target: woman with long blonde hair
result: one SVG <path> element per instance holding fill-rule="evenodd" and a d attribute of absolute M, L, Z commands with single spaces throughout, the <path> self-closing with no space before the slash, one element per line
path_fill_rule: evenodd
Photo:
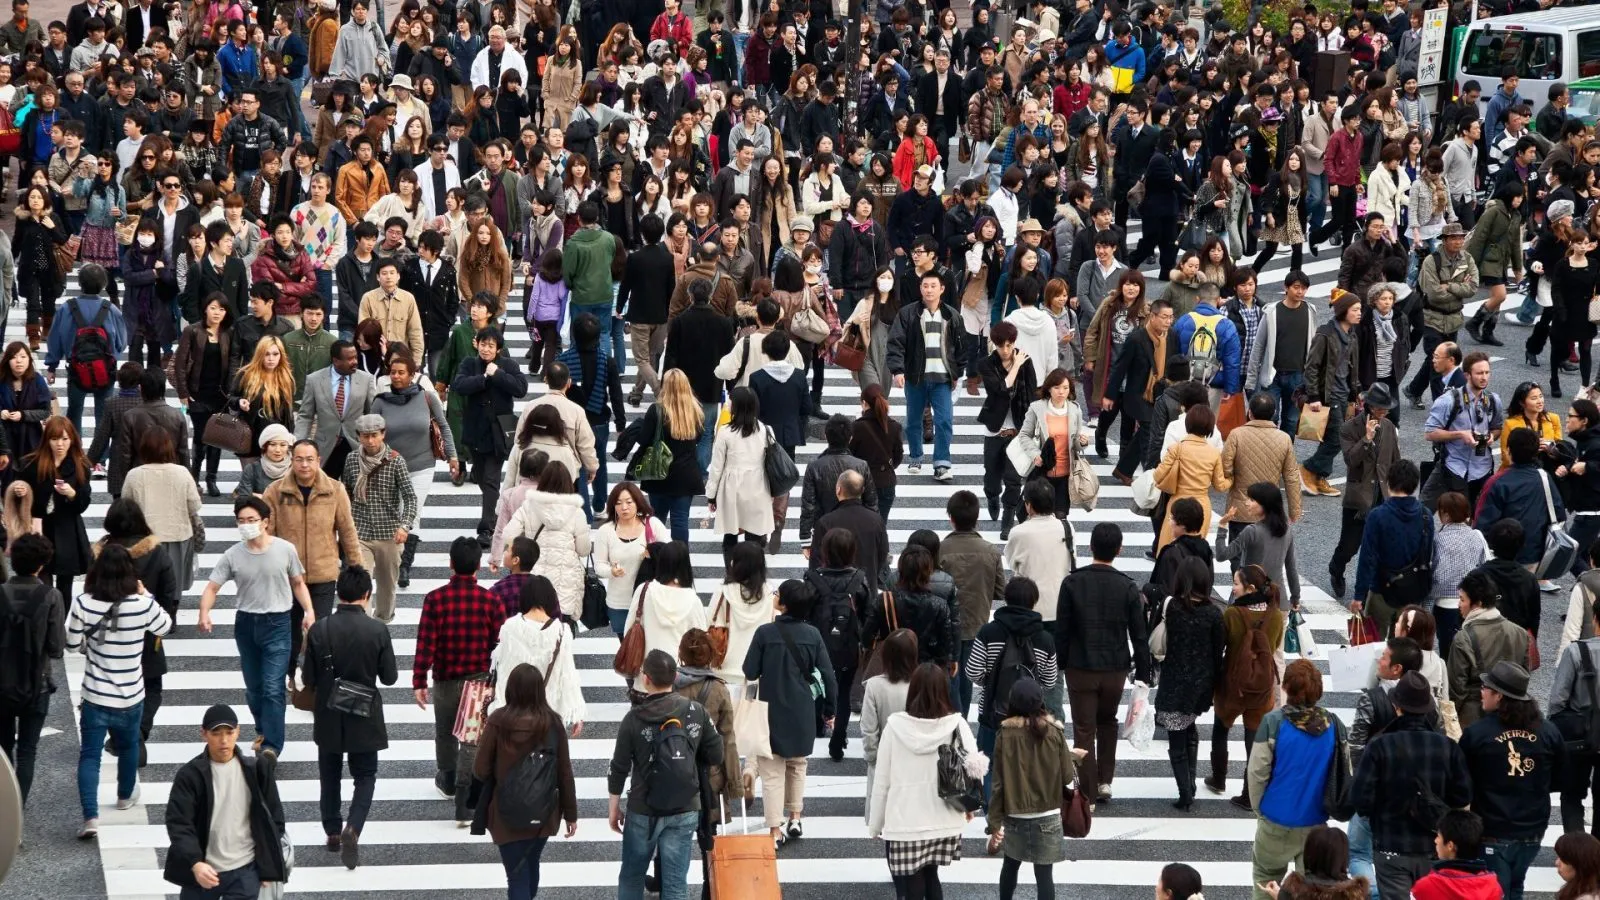
<path fill-rule="evenodd" d="M 88 536 L 82 517 L 90 505 L 92 465 L 83 450 L 79 434 L 68 418 L 57 415 L 44 420 L 43 442 L 37 450 L 21 459 L 17 476 L 27 482 L 32 493 L 31 514 L 32 530 L 49 538 L 55 551 L 52 564 L 46 569 L 54 574 L 54 583 L 63 598 L 70 598 L 73 578 L 87 571 L 92 558 Z"/>
<path fill-rule="evenodd" d="M 295 382 L 283 342 L 279 337 L 270 335 L 262 338 L 256 346 L 251 360 L 238 371 L 229 394 L 229 409 L 243 415 L 251 429 L 251 451 L 239 458 L 244 466 L 259 456 L 260 434 L 268 425 L 276 423 L 293 430 Z"/>
<path fill-rule="evenodd" d="M 480 292 L 486 292 L 496 297 L 500 308 L 504 310 L 512 282 L 512 263 L 504 242 L 499 236 L 490 218 L 486 217 L 474 227 L 463 244 L 457 262 L 459 287 L 462 297 L 471 297 Z"/>
<path fill-rule="evenodd" d="M 638 430 L 631 427 L 620 438 L 616 453 L 625 455 L 637 442 L 639 449 L 628 466 L 628 479 L 637 481 L 646 493 L 656 514 L 669 524 L 672 540 L 688 542 L 690 506 L 694 497 L 704 492 L 705 482 L 699 447 L 703 442 L 707 448 L 705 459 L 709 463 L 709 436 L 712 431 L 708 416 L 715 416 L 714 405 L 709 412 L 695 396 L 687 376 L 681 369 L 673 368 L 664 372 L 656 399 L 639 422 Z M 672 454 L 672 461 L 663 479 L 638 478 L 637 469 L 643 457 L 655 443 L 657 434 Z"/>
<path fill-rule="evenodd" d="M 33 492 L 29 482 L 20 479 L 13 482 L 6 488 L 3 499 L 0 503 L 0 528 L 4 529 L 6 540 L 6 554 L 8 555 L 17 538 L 24 534 L 32 533 L 34 528 L 32 513 Z"/>

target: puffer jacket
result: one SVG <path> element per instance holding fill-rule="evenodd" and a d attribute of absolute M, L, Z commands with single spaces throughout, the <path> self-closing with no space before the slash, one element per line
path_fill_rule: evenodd
<path fill-rule="evenodd" d="M 590 530 L 582 508 L 583 502 L 577 493 L 561 494 L 534 491 L 528 493 L 521 508 L 513 515 L 503 534 L 507 545 L 516 537 L 527 535 L 539 545 L 541 552 L 531 574 L 547 576 L 557 591 L 563 614 L 576 618 L 582 611 L 585 576 L 584 560 L 591 550 Z"/>
<path fill-rule="evenodd" d="M 340 542 L 346 559 L 360 559 L 361 549 L 348 495 L 339 481 L 320 472 L 307 500 L 290 472 L 265 490 L 261 496 L 273 510 L 272 518 L 274 535 L 295 545 L 300 554 L 307 585 L 336 581 L 340 570 Z"/>
<path fill-rule="evenodd" d="M 525 313 L 528 322 L 561 322 L 566 309 L 569 293 L 564 282 L 550 283 L 541 276 L 537 276 L 531 281 Z"/>

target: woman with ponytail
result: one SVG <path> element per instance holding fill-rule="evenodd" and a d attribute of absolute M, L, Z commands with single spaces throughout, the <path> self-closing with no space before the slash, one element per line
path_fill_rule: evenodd
<path fill-rule="evenodd" d="M 1248 564 L 1233 574 L 1233 599 L 1222 615 L 1226 644 L 1221 678 L 1217 680 L 1214 698 L 1216 713 L 1211 733 L 1211 776 L 1205 779 L 1206 787 L 1215 794 L 1225 794 L 1228 768 L 1228 738 L 1234 722 L 1243 717 L 1245 756 L 1248 760 L 1261 719 L 1275 704 L 1280 676 L 1276 652 L 1282 645 L 1286 620 L 1279 603 L 1279 590 L 1261 566 Z M 1243 790 L 1230 801 L 1240 809 L 1252 809 L 1247 790 Z"/>
<path fill-rule="evenodd" d="M 888 402 L 883 388 L 874 383 L 866 386 L 861 395 L 861 414 L 852 427 L 849 449 L 850 453 L 867 462 L 877 493 L 878 511 L 886 523 L 895 498 L 896 480 L 895 470 L 904 458 L 904 434 L 900 423 L 890 417 Z"/>
<path fill-rule="evenodd" d="M 1283 492 L 1276 484 L 1258 481 L 1247 488 L 1244 509 L 1233 505 L 1219 521 L 1215 541 L 1215 558 L 1222 561 L 1236 561 L 1235 566 L 1260 565 L 1275 584 L 1287 586 L 1291 607 L 1299 608 L 1300 584 L 1295 555 L 1294 537 L 1286 510 Z M 1246 513 L 1249 521 L 1235 536 L 1230 536 L 1232 529 L 1227 525 L 1241 513 Z"/>

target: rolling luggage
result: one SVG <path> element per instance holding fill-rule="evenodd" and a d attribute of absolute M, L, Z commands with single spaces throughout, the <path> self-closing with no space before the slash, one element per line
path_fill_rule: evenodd
<path fill-rule="evenodd" d="M 780 900 L 782 894 L 779 882 L 775 849 L 770 835 L 764 828 L 753 834 L 749 833 L 747 810 L 741 796 L 741 834 L 718 834 L 707 856 L 707 875 L 712 900 Z"/>

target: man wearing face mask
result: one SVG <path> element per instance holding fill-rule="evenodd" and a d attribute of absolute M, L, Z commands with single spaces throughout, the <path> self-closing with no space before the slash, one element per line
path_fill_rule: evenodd
<path fill-rule="evenodd" d="M 212 612 L 222 586 L 231 581 L 237 586 L 237 611 L 234 626 L 234 637 L 245 685 L 246 699 L 256 726 L 255 750 L 281 753 L 285 742 L 285 695 L 293 648 L 303 625 L 293 621 L 289 610 L 298 603 L 306 628 L 316 619 L 299 552 L 291 542 L 268 534 L 267 525 L 272 518 L 272 507 L 263 498 L 247 497 L 235 502 L 235 514 L 240 541 L 224 552 L 209 577 L 200 601 L 199 628 L 206 633 L 213 631 Z"/>

